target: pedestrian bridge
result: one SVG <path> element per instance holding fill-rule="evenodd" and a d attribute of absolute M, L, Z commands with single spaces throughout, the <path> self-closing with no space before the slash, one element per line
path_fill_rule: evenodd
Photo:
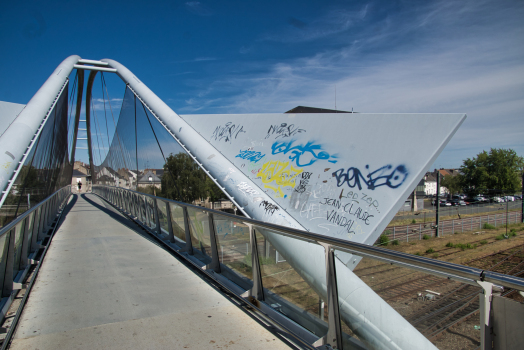
<path fill-rule="evenodd" d="M 466 117 L 460 114 L 333 114 L 177 115 L 124 66 L 113 60 L 91 61 L 73 55 L 64 61 L 26 106 L 0 105 L 0 116 L 7 126 L 0 136 L 0 185 L 3 189 L 0 204 L 0 265 L 1 315 L 5 337 L 2 349 L 136 348 L 155 349 L 178 348 L 420 349 L 446 348 L 437 337 L 458 322 L 457 312 L 470 309 L 465 317 L 476 325 L 475 332 L 461 334 L 481 349 L 517 348 L 522 342 L 523 304 L 506 296 L 524 291 L 524 279 L 372 246 L 376 239 Z M 103 74 L 116 73 L 127 86 L 118 114 Z M 227 197 L 241 216 L 192 204 L 195 198 L 217 198 Z M 388 291 L 404 286 L 410 302 Z M 93 88 L 97 72 L 100 76 L 101 96 L 96 98 Z M 76 156 L 85 150 L 88 164 L 75 162 Z M 75 180 L 88 182 L 80 189 Z M 84 71 L 91 71 L 84 85 Z M 467 298 L 457 292 L 468 290 Z M 431 135 L 417 131 L 431 129 Z M 470 310 L 474 298 L 477 308 Z"/>

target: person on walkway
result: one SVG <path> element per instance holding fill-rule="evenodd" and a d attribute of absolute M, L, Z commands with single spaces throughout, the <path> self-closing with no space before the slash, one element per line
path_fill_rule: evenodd
<path fill-rule="evenodd" d="M 81 192 L 82 183 L 80 182 L 77 183 L 78 189 L 78 191 Z"/>

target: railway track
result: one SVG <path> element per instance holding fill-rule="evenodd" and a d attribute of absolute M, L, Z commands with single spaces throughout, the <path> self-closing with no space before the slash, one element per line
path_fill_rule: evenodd
<path fill-rule="evenodd" d="M 469 285 L 461 285 L 442 296 L 437 298 L 427 306 L 409 317 L 407 320 L 429 339 L 434 339 L 452 326 L 462 321 L 475 314 L 479 311 L 479 300 L 478 296 L 481 291 L 480 287 Z M 521 245 L 469 261 L 466 265 L 480 268 L 486 270 L 517 276 L 524 276 L 524 245 Z M 506 290 L 501 296 L 518 298 L 521 296 L 514 290 Z M 415 289 L 420 290 L 420 286 L 416 286 Z"/>

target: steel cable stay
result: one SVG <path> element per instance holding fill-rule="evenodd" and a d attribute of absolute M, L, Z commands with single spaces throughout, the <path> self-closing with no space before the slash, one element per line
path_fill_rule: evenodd
<path fill-rule="evenodd" d="M 169 173 L 172 178 L 173 182 L 173 184 L 177 192 L 178 198 L 181 198 L 180 193 L 180 192 L 177 185 L 176 186 L 175 178 L 171 171 L 171 169 L 167 166 L 167 162 L 163 151 L 159 141 L 155 132 L 152 124 L 145 107 L 143 103 L 140 101 L 144 111 L 144 113 L 148 121 L 156 141 L 162 155 L 165 164 Z"/>
<path fill-rule="evenodd" d="M 107 86 L 103 72 L 101 72 L 101 79 L 103 82 L 103 86 L 105 87 L 106 95 L 108 99 L 108 102 L 115 130 L 115 134 L 114 133 L 113 139 L 114 141 L 115 136 L 116 136 L 120 150 L 125 169 L 128 169 L 126 162 L 125 157 L 122 146 L 122 143 L 120 139 L 120 135 L 118 133 L 117 123 L 116 123 L 112 109 L 110 97 L 108 91 Z M 125 89 L 127 90 L 127 85 Z M 123 105 L 123 100 L 122 103 Z"/>

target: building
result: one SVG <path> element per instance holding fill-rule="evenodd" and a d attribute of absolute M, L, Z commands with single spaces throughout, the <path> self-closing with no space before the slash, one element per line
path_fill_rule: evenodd
<path fill-rule="evenodd" d="M 138 186 L 139 188 L 143 188 L 153 186 L 158 189 L 161 189 L 161 178 L 159 177 L 150 170 L 148 170 L 143 176 L 139 178 L 138 182 Z"/>

